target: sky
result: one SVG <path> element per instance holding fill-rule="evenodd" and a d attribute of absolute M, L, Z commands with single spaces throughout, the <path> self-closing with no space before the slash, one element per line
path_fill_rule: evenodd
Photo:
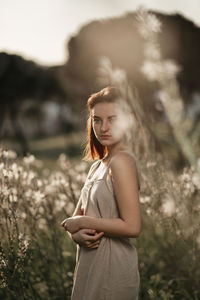
<path fill-rule="evenodd" d="M 81 27 L 92 20 L 123 15 L 127 12 L 134 11 L 140 6 L 159 11 L 169 13 L 180 13 L 200 26 L 200 0 L 0 0 L 0 52 L 5 51 L 12 54 L 18 54 L 23 56 L 27 59 L 31 59 L 43 65 L 57 65 L 62 64 L 66 61 L 68 56 L 67 49 L 67 42 L 71 36 L 76 35 Z"/>

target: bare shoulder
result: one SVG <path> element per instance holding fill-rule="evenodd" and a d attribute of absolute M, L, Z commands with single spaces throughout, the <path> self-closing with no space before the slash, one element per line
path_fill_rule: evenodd
<path fill-rule="evenodd" d="M 136 163 L 134 156 L 126 152 L 119 152 L 111 159 L 110 166 L 112 177 L 113 179 L 120 180 L 121 177 L 121 180 L 135 181 L 136 178 L 139 190 L 140 188 L 140 183 L 139 176 Z"/>
<path fill-rule="evenodd" d="M 136 163 L 134 157 L 130 154 L 126 152 L 119 152 L 112 158 L 110 163 L 111 169 L 118 171 L 119 170 L 122 168 L 123 169 L 127 169 L 133 168 L 131 169 L 136 169 Z"/>

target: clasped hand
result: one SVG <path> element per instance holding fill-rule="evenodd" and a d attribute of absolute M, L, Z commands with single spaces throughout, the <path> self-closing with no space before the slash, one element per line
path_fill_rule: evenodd
<path fill-rule="evenodd" d="M 80 223 L 82 216 L 73 216 L 75 217 L 71 217 L 64 220 L 61 224 L 64 228 L 66 230 L 72 234 L 73 234 L 81 229 Z"/>
<path fill-rule="evenodd" d="M 74 242 L 82 246 L 93 249 L 94 248 L 98 248 L 99 244 L 100 244 L 101 238 L 104 234 L 104 232 L 99 232 L 99 234 L 96 230 L 90 229 L 80 229 L 80 226 L 81 216 L 73 216 L 75 217 L 68 218 L 64 220 L 61 224 L 67 232 L 68 231 L 69 231 Z"/>

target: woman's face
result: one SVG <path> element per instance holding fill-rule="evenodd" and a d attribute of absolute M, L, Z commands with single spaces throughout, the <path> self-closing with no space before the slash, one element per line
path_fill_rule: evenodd
<path fill-rule="evenodd" d="M 110 146 L 121 141 L 122 141 L 123 138 L 125 133 L 125 129 L 122 123 L 125 116 L 120 112 L 119 106 L 115 103 L 113 102 L 109 103 L 105 102 L 100 102 L 102 103 L 98 103 L 93 107 L 92 112 L 92 126 L 96 137 L 100 143 L 104 146 Z"/>

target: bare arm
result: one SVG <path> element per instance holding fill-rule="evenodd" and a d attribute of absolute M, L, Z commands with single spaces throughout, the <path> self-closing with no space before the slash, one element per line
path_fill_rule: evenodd
<path fill-rule="evenodd" d="M 94 229 L 98 231 L 103 231 L 106 236 L 116 237 L 120 237 L 124 236 L 129 237 L 136 237 L 140 235 L 141 229 L 141 219 L 139 203 L 138 183 L 137 178 L 137 171 L 135 162 L 132 157 L 125 153 L 120 153 L 114 157 L 111 163 L 111 168 L 113 180 L 113 184 L 116 196 L 120 214 L 119 218 L 108 219 L 102 218 L 97 218 L 86 216 L 79 216 L 67 219 L 62 223 L 66 225 L 67 230 L 74 232 L 82 228 L 87 228 Z"/>
<path fill-rule="evenodd" d="M 81 196 L 78 201 L 74 211 L 72 217 L 77 216 L 83 215 L 83 212 L 81 208 L 82 203 L 81 198 Z M 68 233 L 70 237 L 71 239 L 72 237 L 72 236 L 70 232 L 68 230 Z"/>
<path fill-rule="evenodd" d="M 76 243 L 92 249 L 97 248 L 98 248 L 100 241 L 101 237 L 105 234 L 102 232 L 98 232 L 95 230 L 88 228 L 85 227 L 84 229 L 80 228 L 77 232 L 73 233 L 72 233 L 68 231 L 67 232 L 70 238 Z M 81 195 L 80 197 L 77 204 L 72 216 L 73 217 L 79 216 L 83 216 L 83 211 L 81 208 L 82 204 Z M 89 173 L 90 175 L 90 170 Z"/>

